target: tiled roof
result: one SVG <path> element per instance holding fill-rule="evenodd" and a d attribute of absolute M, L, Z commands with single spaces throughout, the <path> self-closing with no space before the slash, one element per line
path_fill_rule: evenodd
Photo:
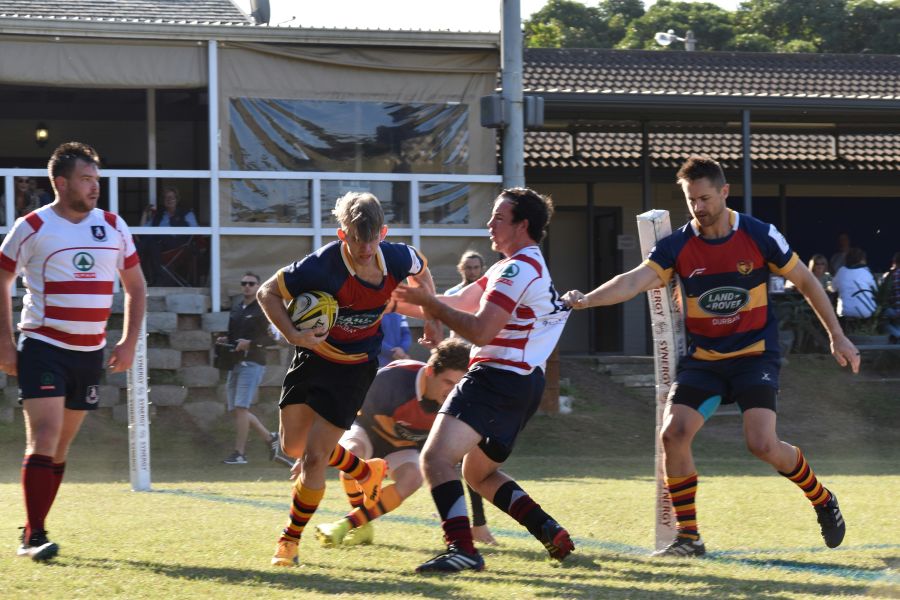
<path fill-rule="evenodd" d="M 610 94 L 682 95 L 811 98 L 845 98 L 875 100 L 900 100 L 900 56 L 874 55 L 790 54 L 663 51 L 637 51 L 594 49 L 525 49 L 523 83 L 526 92 L 556 92 L 599 95 Z"/>
<path fill-rule="evenodd" d="M 41 0 L 0 0 L 0 17 L 11 17 L 98 21 L 129 21 L 175 23 L 179 22 L 221 24 L 248 25 L 254 22 L 240 10 L 232 0 Z"/>
<path fill-rule="evenodd" d="M 790 170 L 796 172 L 827 171 L 900 172 L 900 134 L 876 135 L 865 134 L 819 135 L 766 134 L 760 133 L 751 136 L 751 153 L 753 169 L 761 171 Z M 641 133 L 632 131 L 614 132 L 560 132 L 527 132 L 525 143 L 525 166 L 531 169 L 607 169 L 640 168 Z M 649 145 L 653 168 L 677 169 L 686 158 L 694 154 L 705 154 L 720 160 L 725 168 L 740 169 L 742 160 L 741 135 L 734 133 L 690 133 L 674 130 L 649 134 Z"/>

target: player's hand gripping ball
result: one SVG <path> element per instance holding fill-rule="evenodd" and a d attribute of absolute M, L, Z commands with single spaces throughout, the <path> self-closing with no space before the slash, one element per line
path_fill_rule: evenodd
<path fill-rule="evenodd" d="M 297 330 L 304 330 L 323 326 L 326 332 L 332 328 L 336 321 L 339 309 L 336 299 L 328 293 L 320 291 L 311 291 L 302 293 L 289 302 L 287 310 Z"/>

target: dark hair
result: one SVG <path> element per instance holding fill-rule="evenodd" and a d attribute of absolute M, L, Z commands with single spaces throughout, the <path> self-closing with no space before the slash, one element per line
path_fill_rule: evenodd
<path fill-rule="evenodd" d="M 477 251 L 469 250 L 462 255 L 458 264 L 457 269 L 461 271 L 463 270 L 467 261 L 471 259 L 476 259 L 480 262 L 482 267 L 484 266 L 485 262 L 483 256 L 479 253 Z"/>
<path fill-rule="evenodd" d="M 432 367 L 435 374 L 448 370 L 467 371 L 469 362 L 469 356 L 471 348 L 469 344 L 458 338 L 449 338 L 442 341 L 432 350 L 427 364 Z"/>
<path fill-rule="evenodd" d="M 544 196 L 529 188 L 516 187 L 502 190 L 499 196 L 511 201 L 512 207 L 513 223 L 528 219 L 528 236 L 537 243 L 541 242 L 546 234 L 546 230 L 553 215 L 553 206 L 552 199 L 548 196 Z"/>
<path fill-rule="evenodd" d="M 55 189 L 55 177 L 62 176 L 68 178 L 74 169 L 78 160 L 95 165 L 99 167 L 100 161 L 99 155 L 91 146 L 78 142 L 67 142 L 59 146 L 55 149 L 48 162 L 48 172 L 51 182 Z"/>
<path fill-rule="evenodd" d="M 693 182 L 705 178 L 709 180 L 717 189 L 721 189 L 726 183 L 726 179 L 722 168 L 720 164 L 711 158 L 699 156 L 691 156 L 680 168 L 676 176 L 679 183 L 683 181 Z"/>
<path fill-rule="evenodd" d="M 847 252 L 845 263 L 848 266 L 853 266 L 865 263 L 867 257 L 865 251 L 860 248 L 856 247 L 850 247 Z"/>
<path fill-rule="evenodd" d="M 244 273 L 244 276 L 248 276 L 252 277 L 256 279 L 257 284 L 261 283 L 261 277 L 256 274 L 252 272 L 248 271 Z"/>
<path fill-rule="evenodd" d="M 897 252 L 893 255 L 892 260 L 892 264 L 895 266 L 900 266 L 900 252 Z"/>

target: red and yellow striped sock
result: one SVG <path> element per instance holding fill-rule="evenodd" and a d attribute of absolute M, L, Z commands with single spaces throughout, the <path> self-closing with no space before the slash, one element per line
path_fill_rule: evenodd
<path fill-rule="evenodd" d="M 383 515 L 396 509 L 403 501 L 394 483 L 383 486 L 381 495 L 379 500 L 375 506 L 368 508 L 361 504 L 345 517 L 350 520 L 354 527 L 359 527 Z"/>
<path fill-rule="evenodd" d="M 315 512 L 324 495 L 325 488 L 317 489 L 310 489 L 300 485 L 299 478 L 293 489 L 292 504 L 289 523 L 284 529 L 282 533 L 282 539 L 287 539 L 298 543 L 305 527 Z"/>
<path fill-rule="evenodd" d="M 364 506 L 364 496 L 355 479 L 351 478 L 347 475 L 341 473 L 340 480 L 348 500 L 352 509 L 358 508 Z"/>
<path fill-rule="evenodd" d="M 357 481 L 365 481 L 370 474 L 370 470 L 366 462 L 356 456 L 344 447 L 337 445 L 333 451 L 329 459 L 329 465 L 338 469 L 352 478 Z"/>
<path fill-rule="evenodd" d="M 827 489 L 819 483 L 813 471 L 807 462 L 802 452 L 799 448 L 795 447 L 797 451 L 797 462 L 795 467 L 790 473 L 780 472 L 780 474 L 792 481 L 799 487 L 814 506 L 822 505 L 830 499 L 830 495 Z"/>
<path fill-rule="evenodd" d="M 695 497 L 698 485 L 698 477 L 696 472 L 682 477 L 666 477 L 665 482 L 671 498 L 675 512 L 677 524 L 677 533 L 678 537 L 696 540 L 700 539 L 696 517 Z"/>

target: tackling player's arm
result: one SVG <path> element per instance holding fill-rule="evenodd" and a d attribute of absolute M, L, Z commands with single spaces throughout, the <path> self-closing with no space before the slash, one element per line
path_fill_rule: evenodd
<path fill-rule="evenodd" d="M 580 309 L 617 304 L 628 300 L 643 292 L 660 287 L 665 284 L 658 273 L 645 262 L 628 272 L 616 276 L 599 286 L 588 294 L 584 294 L 578 290 L 572 290 L 565 293 L 562 297 L 563 302 L 575 309 Z"/>
<path fill-rule="evenodd" d="M 111 372 L 122 372 L 131 367 L 135 354 L 135 350 L 146 309 L 146 283 L 140 265 L 136 264 L 130 268 L 118 271 L 125 295 L 124 312 L 124 327 L 121 338 L 113 350 L 108 360 L 107 366 Z"/>
<path fill-rule="evenodd" d="M 422 308 L 407 303 L 397 302 L 394 310 L 409 317 L 420 318 L 424 319 L 424 327 L 423 336 L 418 342 L 426 347 L 433 347 L 443 339 L 443 328 L 440 322 L 432 315 L 423 313 Z M 436 292 L 433 277 L 426 265 L 419 273 L 408 278 L 409 285 L 421 288 L 433 296 Z"/>
<path fill-rule="evenodd" d="M 283 295 L 279 280 L 279 272 L 277 272 L 261 285 L 257 293 L 257 299 L 265 315 L 272 324 L 289 343 L 295 346 L 306 348 L 311 348 L 322 342 L 326 337 L 327 331 L 322 326 L 301 331 L 295 328 L 285 305 L 285 300 L 291 300 Z"/>
<path fill-rule="evenodd" d="M 798 260 L 794 267 L 784 275 L 805 298 L 829 334 L 831 351 L 836 361 L 842 366 L 850 365 L 853 373 L 858 373 L 860 361 L 860 352 L 845 335 L 824 289 L 820 283 L 808 268 Z"/>
<path fill-rule="evenodd" d="M 472 299 L 477 295 L 479 301 L 484 291 L 478 286 L 468 286 L 463 294 L 449 297 L 443 296 L 438 297 L 420 288 L 402 285 L 394 290 L 393 298 L 401 302 L 405 302 L 421 306 L 426 313 L 443 322 L 463 338 L 479 346 L 485 345 L 494 339 L 508 321 L 511 313 L 490 302 L 472 304 Z M 450 304 L 467 309 L 453 308 Z"/>
<path fill-rule="evenodd" d="M 0 268 L 0 371 L 13 376 L 17 375 L 17 353 L 13 334 L 12 315 L 12 306 L 10 290 L 17 274 Z"/>

